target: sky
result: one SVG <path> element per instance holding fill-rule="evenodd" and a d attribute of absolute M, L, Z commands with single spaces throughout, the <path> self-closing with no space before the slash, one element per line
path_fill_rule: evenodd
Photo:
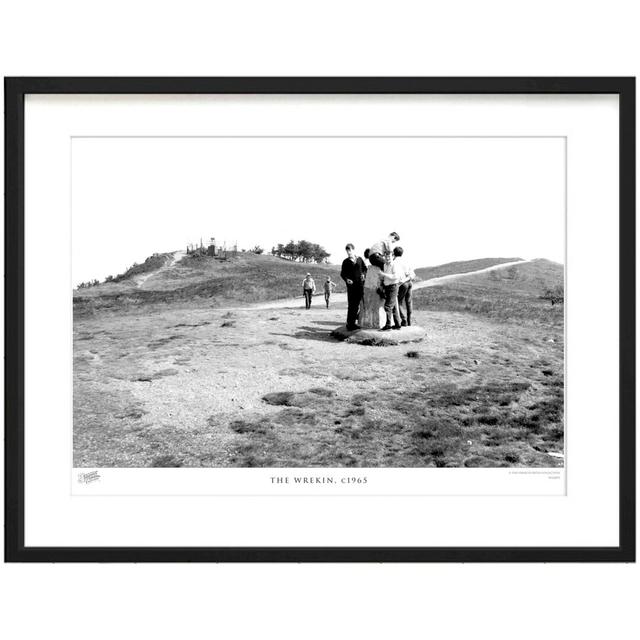
<path fill-rule="evenodd" d="M 156 252 L 175 251 L 208 238 L 249 249 L 258 244 L 268 250 L 279 242 L 304 239 L 323 245 L 331 254 L 330 262 L 342 262 L 346 242 L 354 243 L 358 253 L 393 230 L 399 233 L 406 258 L 415 268 L 454 261 L 488 257 L 546 258 L 563 263 L 565 240 L 565 151 L 563 138 L 342 138 L 338 137 L 266 138 L 155 138 L 74 138 L 72 144 L 72 201 L 73 283 L 123 272 L 129 266 Z"/>

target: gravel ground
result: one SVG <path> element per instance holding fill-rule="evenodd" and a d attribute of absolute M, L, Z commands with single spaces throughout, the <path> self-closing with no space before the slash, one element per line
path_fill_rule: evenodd
<path fill-rule="evenodd" d="M 327 311 L 322 300 L 314 300 L 313 308 L 234 310 L 168 308 L 153 312 L 138 311 L 77 319 L 74 325 L 74 466 L 239 466 L 238 445 L 248 438 L 229 426 L 236 421 L 277 420 L 283 407 L 265 403 L 265 394 L 325 389 L 326 397 L 307 393 L 303 411 L 331 414 L 350 406 L 353 398 L 409 393 L 430 384 L 468 385 L 496 381 L 506 384 L 519 376 L 536 381 L 544 375 L 529 363 L 550 362 L 555 372 L 562 371 L 562 344 L 555 338 L 520 327 L 499 325 L 465 314 L 416 312 L 415 321 L 427 330 L 427 338 L 421 343 L 375 348 L 336 341 L 329 333 L 345 321 L 346 305 L 340 302 Z M 419 465 L 400 447 L 396 464 Z M 307 426 L 301 437 L 313 438 L 313 429 Z M 378 436 L 378 446 L 384 448 L 384 437 Z"/>

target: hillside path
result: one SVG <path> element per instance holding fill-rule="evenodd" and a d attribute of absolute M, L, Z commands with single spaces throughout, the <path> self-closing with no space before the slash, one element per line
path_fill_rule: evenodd
<path fill-rule="evenodd" d="M 491 266 L 483 269 L 467 272 L 446 275 L 416 282 L 413 283 L 413 290 L 436 286 L 463 277 L 479 274 L 510 267 L 511 266 L 531 262 L 531 260 L 518 260 Z M 274 309 L 297 308 L 301 305 L 302 296 L 284 299 L 242 307 L 231 307 L 220 310 L 265 310 Z M 334 293 L 331 297 L 331 303 L 347 302 L 347 298 L 346 293 Z M 322 291 L 315 296 L 323 296 Z"/>
<path fill-rule="evenodd" d="M 138 289 L 142 288 L 142 285 L 148 280 L 154 276 L 172 267 L 177 261 L 181 259 L 186 255 L 186 251 L 177 251 L 173 253 L 172 258 L 166 262 L 163 266 L 156 270 L 149 273 L 143 274 L 134 278 L 135 283 Z"/>

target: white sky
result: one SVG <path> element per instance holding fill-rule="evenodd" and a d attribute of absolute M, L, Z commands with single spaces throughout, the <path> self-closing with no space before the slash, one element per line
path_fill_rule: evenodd
<path fill-rule="evenodd" d="M 330 252 L 332 263 L 343 260 L 345 243 L 353 241 L 359 254 L 376 240 L 394 230 L 400 234 L 406 257 L 416 267 L 483 257 L 543 257 L 564 263 L 565 223 L 565 159 L 563 138 L 74 138 L 72 152 L 73 283 L 118 273 L 153 253 L 184 249 L 187 243 L 215 238 L 247 249 L 259 244 L 269 251 L 272 245 L 292 239 L 318 242 Z"/>

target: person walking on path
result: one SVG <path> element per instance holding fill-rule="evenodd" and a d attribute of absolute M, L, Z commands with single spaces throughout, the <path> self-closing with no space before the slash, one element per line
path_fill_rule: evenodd
<path fill-rule="evenodd" d="M 315 283 L 310 273 L 307 273 L 305 278 L 303 282 L 303 293 L 305 300 L 305 305 L 306 309 L 310 309 L 312 298 L 316 291 Z"/>
<path fill-rule="evenodd" d="M 385 331 L 393 329 L 399 330 L 401 327 L 401 321 L 398 309 L 398 291 L 401 275 L 392 255 L 386 257 L 386 263 L 384 271 L 384 280 L 385 301 L 384 308 L 386 315 L 386 322 L 381 331 Z M 390 325 L 393 317 L 394 325 Z"/>
<path fill-rule="evenodd" d="M 402 247 L 395 247 L 393 251 L 396 268 L 400 275 L 400 279 L 398 291 L 398 307 L 401 320 L 401 326 L 411 326 L 411 320 L 413 308 L 412 301 L 412 283 L 416 276 L 414 271 L 405 261 L 403 257 L 404 251 Z M 403 311 L 403 302 L 406 307 L 406 317 Z"/>
<path fill-rule="evenodd" d="M 324 296 L 326 304 L 326 308 L 329 309 L 329 303 L 331 294 L 333 290 L 338 285 L 332 281 L 330 276 L 328 276 L 324 284 Z"/>
<path fill-rule="evenodd" d="M 358 329 L 357 321 L 360 307 L 363 296 L 363 287 L 367 269 L 362 258 L 356 255 L 354 244 L 348 243 L 345 248 L 348 257 L 343 261 L 340 275 L 347 285 L 347 298 L 348 302 L 347 323 L 347 330 L 352 331 Z"/>

